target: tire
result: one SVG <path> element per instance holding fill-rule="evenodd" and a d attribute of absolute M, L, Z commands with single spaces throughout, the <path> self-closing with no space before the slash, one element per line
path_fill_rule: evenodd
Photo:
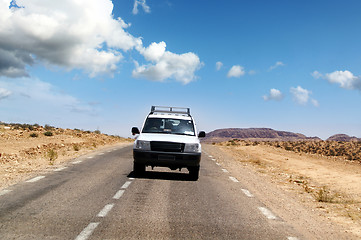
<path fill-rule="evenodd" d="M 144 164 L 142 164 L 134 162 L 133 169 L 133 170 L 136 176 L 137 175 L 141 175 L 145 173 L 146 167 Z"/>
<path fill-rule="evenodd" d="M 199 168 L 200 170 L 199 166 L 197 167 L 191 167 L 187 170 L 189 170 L 189 175 L 191 179 L 192 180 L 197 181 L 199 177 Z"/>

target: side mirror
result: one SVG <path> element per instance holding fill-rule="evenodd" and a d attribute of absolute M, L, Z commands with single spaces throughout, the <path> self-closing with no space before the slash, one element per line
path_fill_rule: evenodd
<path fill-rule="evenodd" d="M 204 138 L 206 135 L 207 134 L 203 131 L 200 131 L 198 137 L 200 138 Z"/>
<path fill-rule="evenodd" d="M 131 129 L 132 135 L 140 134 L 140 132 L 138 128 L 136 127 L 132 127 L 132 131 Z"/>

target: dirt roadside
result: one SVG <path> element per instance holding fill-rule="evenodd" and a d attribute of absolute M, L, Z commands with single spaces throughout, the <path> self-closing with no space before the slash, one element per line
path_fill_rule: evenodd
<path fill-rule="evenodd" d="M 212 156 L 235 177 L 243 182 L 246 182 L 251 191 L 262 201 L 275 209 L 280 216 L 299 225 L 300 229 L 307 229 L 311 234 L 305 237 L 312 239 L 361 239 L 361 167 L 359 163 L 311 154 L 290 152 L 283 149 L 265 145 L 249 146 L 226 146 L 226 144 L 218 144 L 214 145 L 202 144 L 203 150 Z M 267 186 L 273 186 L 272 189 L 264 189 L 263 182 L 267 181 Z M 295 216 L 289 217 L 291 212 Z"/>
<path fill-rule="evenodd" d="M 40 127 L 32 130 L 26 129 L 0 128 L 0 191 L 7 187 L 16 183 L 32 177 L 43 171 L 55 169 L 66 164 L 74 159 L 91 152 L 96 151 L 115 146 L 127 145 L 131 144 L 133 140 L 119 137 L 102 134 L 98 132 L 94 132 L 78 130 L 52 128 L 46 129 Z"/>

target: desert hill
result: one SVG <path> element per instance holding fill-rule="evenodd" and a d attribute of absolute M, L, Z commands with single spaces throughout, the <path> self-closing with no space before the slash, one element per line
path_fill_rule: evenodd
<path fill-rule="evenodd" d="M 317 137 L 308 137 L 302 134 L 284 131 L 279 131 L 268 128 L 228 128 L 226 129 L 219 129 L 209 132 L 203 140 L 205 142 L 217 142 L 226 141 L 230 139 L 239 139 L 258 140 L 281 141 L 288 141 L 311 140 L 322 140 Z"/>
<path fill-rule="evenodd" d="M 332 136 L 327 139 L 326 141 L 341 141 L 345 142 L 356 141 L 361 141 L 361 138 L 358 138 L 354 136 L 351 137 L 351 136 L 344 134 L 336 134 Z"/>

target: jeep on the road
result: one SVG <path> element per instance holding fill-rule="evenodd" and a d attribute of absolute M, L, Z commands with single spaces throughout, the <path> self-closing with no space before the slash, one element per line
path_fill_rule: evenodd
<path fill-rule="evenodd" d="M 152 106 L 151 111 L 146 118 L 141 131 L 136 127 L 132 128 L 132 135 L 139 134 L 136 139 L 133 147 L 134 173 L 138 175 L 144 173 L 147 166 L 156 167 L 154 166 L 164 167 L 168 167 L 172 170 L 187 168 L 190 176 L 193 180 L 197 180 L 199 176 L 200 163 L 201 157 L 201 144 L 198 138 L 205 137 L 205 132 L 202 131 L 197 135 L 196 125 L 190 113 L 190 108 L 166 107 Z"/>

